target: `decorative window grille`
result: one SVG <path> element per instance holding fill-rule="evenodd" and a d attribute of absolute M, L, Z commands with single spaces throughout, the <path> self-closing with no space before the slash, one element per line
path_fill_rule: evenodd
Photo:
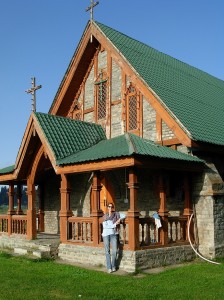
<path fill-rule="evenodd" d="M 107 95 L 107 79 L 105 79 L 105 74 L 102 72 L 101 72 L 99 77 L 96 83 L 95 82 L 96 90 L 97 109 L 97 120 L 102 120 L 106 118 L 106 113 Z"/>
<path fill-rule="evenodd" d="M 127 130 L 129 130 L 129 131 L 138 129 L 138 99 L 136 90 L 131 84 L 127 92 Z"/>

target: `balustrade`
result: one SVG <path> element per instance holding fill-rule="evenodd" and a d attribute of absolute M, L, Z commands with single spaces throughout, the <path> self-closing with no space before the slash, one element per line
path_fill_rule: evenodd
<path fill-rule="evenodd" d="M 22 216 L 13 215 L 12 218 L 11 223 L 12 221 L 12 225 L 11 227 L 12 233 L 26 235 L 27 233 L 27 219 L 26 215 Z"/>
<path fill-rule="evenodd" d="M 90 242 L 90 244 L 93 240 L 93 229 L 92 231 L 93 218 L 73 217 L 69 217 L 68 220 L 68 240 L 75 242 Z"/>
<path fill-rule="evenodd" d="M 68 218 L 69 233 L 68 240 L 74 242 L 92 243 L 93 239 L 92 222 L 93 222 L 92 218 L 72 217 Z M 152 246 L 161 246 L 161 228 L 157 228 L 155 222 L 154 218 L 147 217 L 145 218 L 139 218 L 139 229 L 140 247 L 143 248 L 145 247 L 148 248 Z M 168 217 L 168 244 L 174 243 L 179 244 L 187 241 L 187 225 L 188 219 L 184 216 L 178 217 Z M 129 243 L 128 238 L 129 234 L 128 217 L 120 223 L 120 244 L 126 247 Z M 99 240 L 101 244 L 103 240 L 101 235 L 103 228 L 102 226 L 103 218 L 99 218 L 99 233 L 100 235 Z"/>
<path fill-rule="evenodd" d="M 3 233 L 7 233 L 8 231 L 8 215 L 0 215 L 0 232 Z"/>

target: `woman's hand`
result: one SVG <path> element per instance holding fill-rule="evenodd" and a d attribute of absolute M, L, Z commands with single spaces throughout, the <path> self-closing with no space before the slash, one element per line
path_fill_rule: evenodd
<path fill-rule="evenodd" d="M 119 222 L 122 220 L 118 219 L 115 224 L 117 225 L 121 223 Z"/>

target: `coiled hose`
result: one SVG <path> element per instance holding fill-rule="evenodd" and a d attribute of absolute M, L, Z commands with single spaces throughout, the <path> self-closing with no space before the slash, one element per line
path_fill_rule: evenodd
<path fill-rule="evenodd" d="M 194 214 L 191 214 L 188 225 L 188 236 L 191 247 L 196 254 L 197 255 L 202 259 L 210 263 L 216 264 L 219 265 L 220 263 L 213 261 L 210 260 L 202 256 L 194 247 L 191 241 L 190 236 L 190 228 L 191 222 L 193 215 Z"/>

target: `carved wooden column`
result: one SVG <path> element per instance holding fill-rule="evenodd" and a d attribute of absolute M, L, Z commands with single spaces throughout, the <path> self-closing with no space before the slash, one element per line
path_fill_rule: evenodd
<path fill-rule="evenodd" d="M 12 231 L 12 215 L 15 214 L 14 205 L 14 183 L 10 183 L 8 193 L 9 204 L 8 205 L 8 213 L 7 211 L 8 217 L 8 235 L 11 235 Z"/>
<path fill-rule="evenodd" d="M 190 217 L 193 212 L 191 199 L 190 195 L 190 191 L 189 178 L 187 172 L 184 177 L 184 208 L 183 215 L 186 216 L 187 216 L 188 220 L 186 226 L 183 225 L 186 223 L 182 222 L 181 226 L 182 226 L 183 235 L 187 236 L 187 239 L 189 239 L 188 234 L 188 226 Z M 190 229 L 190 235 L 192 241 L 194 238 L 194 229 L 193 224 L 192 222 Z M 181 221 L 181 218 L 180 219 Z"/>
<path fill-rule="evenodd" d="M 129 172 L 129 180 L 128 187 L 130 191 L 130 208 L 128 211 L 128 216 L 129 236 L 129 249 L 131 250 L 135 250 L 139 248 L 139 215 L 140 215 L 139 211 L 137 207 L 137 196 L 138 186 L 137 177 L 135 169 L 130 169 Z"/>
<path fill-rule="evenodd" d="M 18 215 L 22 215 L 23 213 L 23 211 L 21 207 L 22 197 L 22 188 L 21 184 L 17 184 L 17 207 L 16 214 Z"/>
<path fill-rule="evenodd" d="M 72 217 L 72 212 L 70 209 L 70 197 L 71 189 L 69 180 L 67 177 L 67 175 L 62 174 L 61 177 L 61 185 L 60 189 L 61 197 L 61 209 L 59 214 L 60 218 L 60 239 L 62 243 L 67 241 L 68 237 L 68 219 L 71 215 Z"/>
<path fill-rule="evenodd" d="M 162 227 L 160 231 L 161 235 L 160 234 L 161 242 L 164 246 L 165 245 L 168 243 L 168 215 L 169 213 L 166 206 L 166 193 L 165 188 L 163 175 L 161 173 L 159 176 L 159 189 L 160 203 L 160 207 L 158 213 L 160 216 L 162 220 Z"/>
<path fill-rule="evenodd" d="M 41 232 L 44 232 L 44 215 L 45 215 L 44 211 L 44 207 L 43 192 L 43 186 L 41 185 L 39 185 L 38 190 L 39 206 L 38 214 L 39 218 L 38 230 Z"/>
<path fill-rule="evenodd" d="M 100 234 L 101 234 L 100 230 L 99 221 L 100 217 L 102 217 L 103 213 L 100 209 L 100 195 L 101 185 L 100 176 L 100 172 L 94 172 L 93 176 L 92 191 L 93 195 L 92 206 L 91 216 L 93 219 L 93 225 L 92 229 L 93 235 L 93 244 L 94 246 L 98 246 L 100 242 Z"/>
<path fill-rule="evenodd" d="M 27 219 L 27 239 L 29 240 L 34 239 L 37 237 L 36 222 L 36 216 L 35 197 L 35 186 L 33 182 L 32 182 L 29 177 L 27 180 L 27 194 L 28 200 Z"/>
<path fill-rule="evenodd" d="M 192 205 L 191 201 L 190 192 L 189 179 L 188 174 L 185 174 L 184 179 L 184 210 L 183 215 L 188 216 L 188 217 L 192 214 L 193 210 L 192 209 Z"/>

